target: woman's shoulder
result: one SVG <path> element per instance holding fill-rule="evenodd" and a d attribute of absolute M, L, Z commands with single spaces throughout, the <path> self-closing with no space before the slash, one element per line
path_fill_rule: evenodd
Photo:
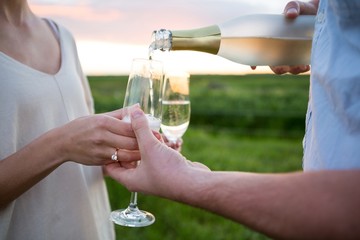
<path fill-rule="evenodd" d="M 59 39 L 60 39 L 63 37 L 65 37 L 71 39 L 73 42 L 74 40 L 74 38 L 72 32 L 66 27 L 54 20 L 49 18 L 43 18 L 43 19 L 49 26 L 53 32 L 55 36 Z"/>

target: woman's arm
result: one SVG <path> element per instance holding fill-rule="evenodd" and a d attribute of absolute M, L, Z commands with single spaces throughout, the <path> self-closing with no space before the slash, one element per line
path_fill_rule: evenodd
<path fill-rule="evenodd" d="M 115 148 L 119 148 L 118 156 L 121 161 L 134 161 L 140 159 L 136 139 L 130 124 L 119 120 L 123 115 L 123 109 L 113 112 L 83 117 L 70 122 L 61 127 L 49 131 L 36 139 L 17 152 L 0 161 L 0 208 L 4 207 L 44 178 L 62 164 L 68 161 L 71 161 L 86 165 L 102 165 L 112 162 L 111 155 L 115 152 Z M 125 151 L 122 149 L 132 150 L 134 151 Z"/>

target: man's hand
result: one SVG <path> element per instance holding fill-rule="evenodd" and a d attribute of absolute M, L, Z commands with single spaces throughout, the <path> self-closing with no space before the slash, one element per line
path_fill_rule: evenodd
<path fill-rule="evenodd" d="M 315 0 L 307 2 L 295 1 L 288 2 L 284 9 L 284 14 L 286 18 L 293 19 L 299 16 L 300 15 L 316 15 L 318 7 L 319 1 L 320 0 Z M 310 66 L 308 65 L 286 66 L 287 65 L 283 66 L 270 66 L 270 68 L 274 73 L 279 75 L 287 73 L 296 74 L 298 74 L 306 72 L 310 70 Z M 252 69 L 255 70 L 257 66 L 251 66 Z"/>

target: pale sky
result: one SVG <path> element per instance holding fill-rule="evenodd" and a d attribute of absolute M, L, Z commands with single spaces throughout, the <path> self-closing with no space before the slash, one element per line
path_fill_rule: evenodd
<path fill-rule="evenodd" d="M 69 29 L 73 34 L 77 43 L 80 60 L 85 73 L 89 75 L 103 75 L 128 74 L 132 58 L 148 58 L 148 47 L 151 43 L 151 32 L 162 28 L 169 29 L 192 29 L 220 23 L 242 15 L 260 13 L 281 13 L 288 0 L 150 0 L 48 0 L 29 0 L 30 5 L 33 11 L 41 16 L 50 18 Z M 159 54 L 155 56 L 164 62 L 166 68 L 170 69 L 176 67 L 188 71 L 192 74 L 200 73 L 207 74 L 242 74 L 250 68 L 210 54 L 187 51 L 174 52 Z M 264 66 L 253 73 L 258 73 L 268 69 Z"/>

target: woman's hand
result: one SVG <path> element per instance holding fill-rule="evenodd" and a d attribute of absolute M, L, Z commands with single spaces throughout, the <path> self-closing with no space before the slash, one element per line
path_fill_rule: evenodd
<path fill-rule="evenodd" d="M 55 130 L 59 132 L 59 136 L 62 136 L 61 140 L 62 144 L 59 149 L 65 161 L 72 161 L 86 165 L 101 165 L 108 164 L 112 162 L 111 156 L 117 151 L 118 160 L 126 162 L 136 161 L 140 159 L 140 155 L 136 139 L 130 123 L 121 120 L 127 113 L 127 108 L 103 114 L 98 114 L 79 118 Z"/>
<path fill-rule="evenodd" d="M 168 140 L 164 134 L 162 134 L 162 137 L 165 144 L 169 147 L 179 152 L 181 152 L 183 142 L 182 138 L 178 139 L 176 143 L 174 143 Z"/>

